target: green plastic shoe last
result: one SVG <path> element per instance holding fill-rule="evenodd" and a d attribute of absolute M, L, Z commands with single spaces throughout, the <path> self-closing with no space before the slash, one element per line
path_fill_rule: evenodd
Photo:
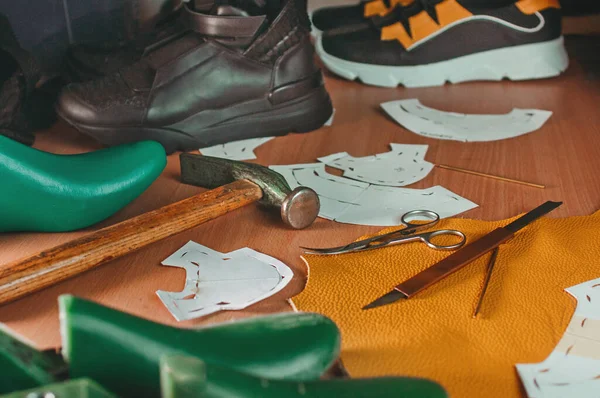
<path fill-rule="evenodd" d="M 68 363 L 71 377 L 89 377 L 120 396 L 139 397 L 156 397 L 160 396 L 159 367 L 160 358 L 165 355 L 180 354 L 199 358 L 207 363 L 233 369 L 259 377 L 302 381 L 319 378 L 339 356 L 340 344 L 340 334 L 335 324 L 327 318 L 317 314 L 305 313 L 286 313 L 243 320 L 200 329 L 181 329 L 155 323 L 72 296 L 63 295 L 59 299 L 63 354 Z"/>
<path fill-rule="evenodd" d="M 77 379 L 62 383 L 58 383 L 39 387 L 37 388 L 24 391 L 15 392 L 10 394 L 0 396 L 0 398 L 87 398 L 118 398 L 117 396 L 107 391 L 92 380 L 84 379 Z"/>
<path fill-rule="evenodd" d="M 59 155 L 43 152 L 21 144 L 6 137 L 0 135 L 0 232 L 32 231 L 49 232 L 58 232 L 69 231 L 87 227 L 108 218 L 140 195 L 160 174 L 166 165 L 166 156 L 163 148 L 158 142 L 148 141 L 123 145 L 94 152 L 76 155 Z"/>
<path fill-rule="evenodd" d="M 342 379 L 301 382 L 284 381 L 259 378 L 228 369 L 206 364 L 201 359 L 182 356 L 169 356 L 161 358 L 161 382 L 162 398 L 278 398 L 282 397 L 291 398 L 328 398 L 332 397 L 357 398 L 441 398 L 447 397 L 445 390 L 436 383 L 425 379 L 398 377 L 392 377 L 365 379 Z"/>
<path fill-rule="evenodd" d="M 41 352 L 18 339 L 11 332 L 7 330 L 0 324 L 0 394 L 36 387 L 42 385 L 59 381 L 60 377 L 66 375 L 67 366 L 61 357 L 53 352 Z"/>

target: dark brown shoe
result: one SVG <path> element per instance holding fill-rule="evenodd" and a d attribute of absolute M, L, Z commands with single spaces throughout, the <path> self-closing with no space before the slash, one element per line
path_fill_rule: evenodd
<path fill-rule="evenodd" d="M 310 39 L 310 25 L 306 11 L 305 0 L 270 0 L 265 4 L 245 1 L 219 6 L 212 15 L 198 13 L 186 8 L 189 25 L 193 31 L 147 54 L 138 62 L 100 80 L 67 86 L 58 100 L 57 111 L 65 120 L 83 132 L 108 145 L 149 139 L 161 142 L 167 151 L 189 150 L 230 141 L 264 136 L 281 135 L 291 132 L 307 132 L 321 127 L 332 114 L 332 105 L 323 84 L 321 72 L 314 62 L 314 52 Z"/>
<path fill-rule="evenodd" d="M 32 145 L 34 141 L 32 113 L 28 112 L 32 94 L 41 74 L 38 64 L 31 55 L 21 48 L 7 18 L 0 12 L 0 134 L 27 145 Z"/>
<path fill-rule="evenodd" d="M 87 44 L 85 43 L 72 46 L 66 53 L 62 76 L 69 82 L 83 82 L 103 77 L 115 73 L 120 69 L 135 63 L 157 46 L 161 46 L 179 38 L 189 30 L 185 26 L 181 6 L 155 25 L 153 29 L 139 34 L 132 40 L 116 43 Z"/>

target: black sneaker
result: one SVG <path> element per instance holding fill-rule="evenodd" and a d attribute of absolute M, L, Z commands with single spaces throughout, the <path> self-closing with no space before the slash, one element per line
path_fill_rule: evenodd
<path fill-rule="evenodd" d="M 334 29 L 345 26 L 361 23 L 368 19 L 379 15 L 382 16 L 386 14 L 392 9 L 398 5 L 408 6 L 414 0 L 370 0 L 353 5 L 340 6 L 320 8 L 314 11 L 311 16 L 311 20 L 313 25 L 313 33 L 320 33 L 324 31 Z"/>
<path fill-rule="evenodd" d="M 374 17 L 362 24 L 344 27 L 324 32 L 317 42 L 317 51 L 326 67 L 333 72 L 349 80 L 360 79 L 363 83 L 386 87 L 394 87 L 400 84 L 409 87 L 439 86 L 447 82 L 453 83 L 478 80 L 501 80 L 505 78 L 516 80 L 536 79 L 557 76 L 568 67 L 568 58 L 561 33 L 561 16 L 558 0 L 522 0 L 508 6 L 497 8 L 478 8 L 462 5 L 456 0 L 418 0 L 407 7 L 397 7 L 383 17 Z"/>
<path fill-rule="evenodd" d="M 59 98 L 57 109 L 60 116 L 81 131 L 108 145 L 143 140 L 158 140 L 168 152 L 193 149 L 243 139 L 315 130 L 323 125 L 332 114 L 332 105 L 323 83 L 321 72 L 314 62 L 314 52 L 310 39 L 310 27 L 305 0 L 228 0 L 229 4 L 219 6 L 214 15 L 204 14 L 185 8 L 192 31 L 178 39 L 156 48 L 136 63 L 102 79 L 67 86 Z"/>

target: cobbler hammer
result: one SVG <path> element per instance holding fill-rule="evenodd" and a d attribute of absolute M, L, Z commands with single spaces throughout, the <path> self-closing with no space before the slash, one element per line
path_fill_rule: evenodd
<path fill-rule="evenodd" d="M 306 187 L 290 188 L 283 176 L 276 172 L 260 165 L 184 153 L 180 157 L 182 182 L 212 189 L 198 195 L 99 230 L 91 234 L 45 251 L 26 259 L 17 261 L 0 267 L 0 304 L 14 300 L 52 285 L 158 241 L 189 229 L 251 203 L 258 202 L 279 212 L 284 223 L 292 228 L 301 229 L 311 225 L 318 215 L 320 205 L 318 195 L 311 189 Z"/>

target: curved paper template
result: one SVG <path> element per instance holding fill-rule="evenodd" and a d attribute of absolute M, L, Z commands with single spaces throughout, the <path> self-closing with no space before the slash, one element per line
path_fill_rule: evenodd
<path fill-rule="evenodd" d="M 248 248 L 244 248 L 225 254 L 213 250 L 197 243 L 191 241 L 161 263 L 164 265 L 183 268 L 187 271 L 184 289 L 180 292 L 157 291 L 158 296 L 175 318 L 179 321 L 197 318 L 222 310 L 240 310 L 271 296 L 284 288 L 293 277 L 293 272 L 281 261 Z"/>
<path fill-rule="evenodd" d="M 577 299 L 577 306 L 573 316 L 563 336 L 553 351 L 545 361 L 535 364 L 517 364 L 516 367 L 529 398 L 554 398 L 565 397 L 590 398 L 599 396 L 600 386 L 600 278 L 565 289 Z"/>
<path fill-rule="evenodd" d="M 511 138 L 532 132 L 540 128 L 549 118 L 553 113 L 549 111 L 532 109 L 513 109 L 510 113 L 495 115 L 465 114 L 441 111 L 424 106 L 416 98 L 382 103 L 381 107 L 398 123 L 414 133 L 427 137 L 432 138 L 471 142 L 492 141 Z"/>
<path fill-rule="evenodd" d="M 397 187 L 409 185 L 419 181 L 426 177 L 435 165 L 424 160 L 429 145 L 391 144 L 392 151 L 371 156 L 361 157 L 354 157 L 345 152 L 330 155 L 317 160 L 337 169 L 344 170 L 344 177 L 377 185 Z"/>

